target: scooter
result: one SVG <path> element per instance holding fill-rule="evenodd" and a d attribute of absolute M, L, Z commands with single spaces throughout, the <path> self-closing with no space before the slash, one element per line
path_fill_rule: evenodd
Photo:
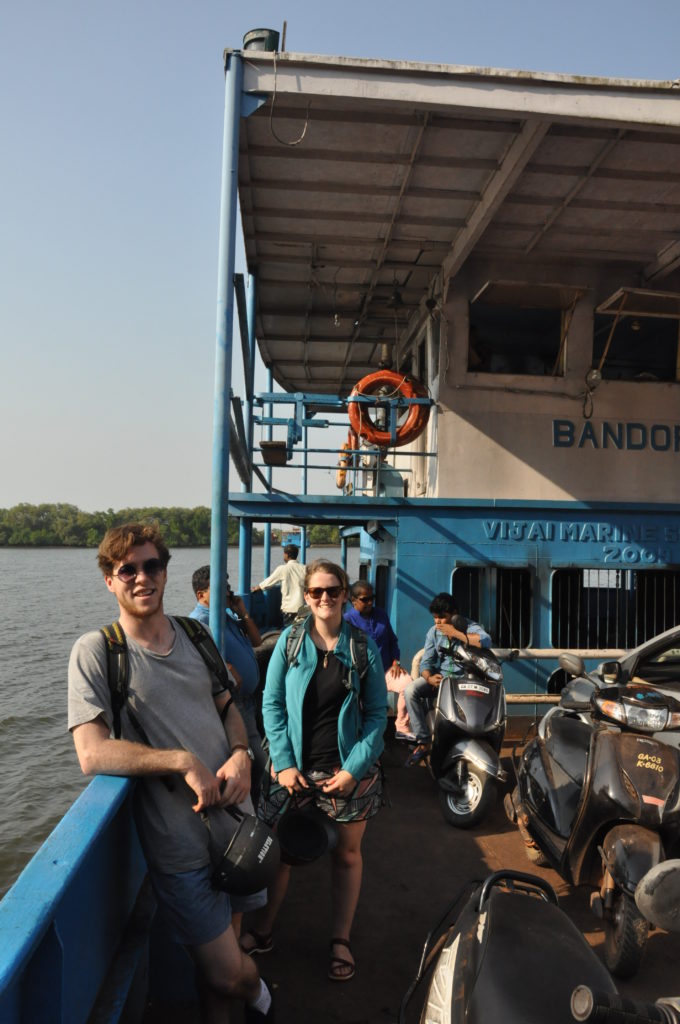
<path fill-rule="evenodd" d="M 448 823 L 460 828 L 470 827 L 478 823 L 489 809 L 495 797 L 495 781 L 506 781 L 507 774 L 501 766 L 499 756 L 506 726 L 506 705 L 502 667 L 498 658 L 489 650 L 456 644 L 450 657 L 465 669 L 462 675 L 445 675 L 438 687 L 435 707 L 430 719 L 432 742 L 429 759 L 430 771 L 438 783 L 440 806 Z"/>
<path fill-rule="evenodd" d="M 488 1024 L 496 1021 L 511 1024 L 572 1024 L 573 1020 L 624 1020 L 630 1024 L 647 1024 L 651 1021 L 680 1024 L 680 999 L 660 999 L 654 1006 L 625 1000 L 626 1017 L 620 1015 L 621 1001 L 610 975 L 568 916 L 560 908 L 553 888 L 541 878 L 518 872 L 498 871 L 483 881 L 469 883 L 455 897 L 426 939 L 415 977 L 400 1004 L 399 1024 L 409 1021 L 408 1009 L 423 982 L 427 982 L 427 990 L 419 1019 L 422 1024 Z M 673 864 L 673 877 L 655 886 L 656 903 L 662 910 L 670 892 L 677 895 L 680 861 Z"/>
<path fill-rule="evenodd" d="M 506 816 L 518 825 L 530 861 L 551 866 L 571 885 L 592 884 L 600 890 L 591 895 L 591 908 L 603 920 L 605 964 L 618 977 L 631 977 L 639 967 L 648 937 L 648 920 L 635 904 L 636 889 L 648 871 L 674 853 L 680 844 L 680 754 L 651 735 L 680 726 L 680 702 L 643 684 L 593 688 L 590 696 L 577 679 L 572 689 L 566 688 L 560 705 L 550 710 L 539 724 L 538 735 L 525 748 L 516 766 L 517 786 L 505 799 Z"/>

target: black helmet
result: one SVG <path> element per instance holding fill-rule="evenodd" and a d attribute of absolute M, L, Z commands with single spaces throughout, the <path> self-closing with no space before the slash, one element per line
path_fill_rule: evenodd
<path fill-rule="evenodd" d="M 249 895 L 266 888 L 272 883 L 280 861 L 279 843 L 276 836 L 268 826 L 253 815 L 245 813 L 234 807 L 226 807 L 225 809 L 239 824 L 225 851 L 218 857 L 212 879 L 213 886 L 230 894 Z"/>
<path fill-rule="evenodd" d="M 298 866 L 311 863 L 336 846 L 338 838 L 337 823 L 310 801 L 301 808 L 292 807 L 283 814 L 278 822 L 277 833 L 279 839 L 281 861 L 289 865 Z"/>

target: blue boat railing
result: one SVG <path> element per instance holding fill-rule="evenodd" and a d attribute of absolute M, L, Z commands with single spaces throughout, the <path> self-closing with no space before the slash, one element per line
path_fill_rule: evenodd
<path fill-rule="evenodd" d="M 17 879 L 0 904 L 0 1023 L 5 1024 L 81 1023 L 88 1020 L 111 970 L 146 875 L 146 867 L 134 826 L 131 807 L 133 784 L 127 779 L 100 776 L 92 780 Z M 128 957 L 128 977 L 117 977 L 109 1011 L 104 1011 L 99 1020 L 117 1021 L 132 987 L 139 957 Z"/>

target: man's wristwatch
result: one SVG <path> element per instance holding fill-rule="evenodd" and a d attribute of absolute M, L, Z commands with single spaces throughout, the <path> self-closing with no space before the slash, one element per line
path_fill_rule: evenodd
<path fill-rule="evenodd" d="M 253 751 L 251 747 L 244 744 L 236 744 L 231 746 L 231 754 L 238 750 L 244 750 L 251 762 L 255 762 L 255 756 Z"/>

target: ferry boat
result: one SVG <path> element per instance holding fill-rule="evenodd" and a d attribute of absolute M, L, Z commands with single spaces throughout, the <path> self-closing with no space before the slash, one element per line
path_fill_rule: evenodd
<path fill-rule="evenodd" d="M 680 97 L 677 84 L 250 50 L 226 50 L 225 124 L 219 262 L 211 571 L 215 591 L 213 631 L 221 642 L 227 545 L 225 508 L 241 519 L 241 589 L 249 591 L 249 537 L 253 523 L 335 524 L 360 537 L 362 576 L 371 580 L 408 656 L 422 646 L 431 595 L 451 591 L 463 612 L 486 625 L 497 650 L 519 650 L 505 677 L 514 710 L 535 714 L 560 686 L 556 654 L 570 648 L 592 662 L 614 656 L 678 622 L 680 595 L 678 347 L 680 312 Z M 81 1021 L 96 1009 L 106 1021 L 139 1002 L 138 968 L 151 950 L 150 991 L 175 977 L 161 936 L 149 937 L 143 865 L 129 815 L 130 781 L 98 777 L 87 789 L 0 905 L 0 1022 Z M 322 451 L 340 486 L 335 495 L 308 493 L 309 455 Z M 230 400 L 234 311 L 238 310 L 246 395 Z M 255 345 L 271 374 L 268 393 L 254 394 Z M 239 204 L 249 281 L 234 272 Z M 311 440 L 339 422 L 349 429 L 343 446 Z M 230 454 L 245 489 L 229 487 Z"/>

